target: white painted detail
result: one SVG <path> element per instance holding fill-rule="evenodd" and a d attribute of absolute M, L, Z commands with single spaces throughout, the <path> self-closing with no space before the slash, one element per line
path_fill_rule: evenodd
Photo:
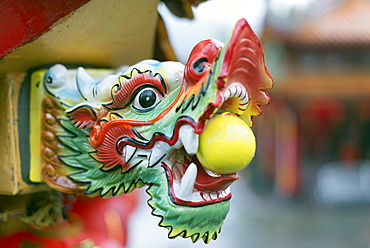
<path fill-rule="evenodd" d="M 225 101 L 230 98 L 233 97 L 234 97 L 238 98 L 240 102 L 239 103 L 240 105 L 244 105 L 248 103 L 249 99 L 248 94 L 245 88 L 239 83 L 234 83 L 230 85 L 224 93 L 224 97 Z"/>

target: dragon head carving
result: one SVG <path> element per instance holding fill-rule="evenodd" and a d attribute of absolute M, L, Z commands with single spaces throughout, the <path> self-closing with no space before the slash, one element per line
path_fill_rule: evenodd
<path fill-rule="evenodd" d="M 59 64 L 52 67 L 44 74 L 45 97 L 43 102 L 44 114 L 43 138 L 44 142 L 44 180 L 53 187 L 65 192 L 82 192 L 88 195 L 113 196 L 130 192 L 136 188 L 148 185 L 147 191 L 150 196 L 149 204 L 153 209 L 152 214 L 161 218 L 160 225 L 169 229 L 169 237 L 190 237 L 194 243 L 201 238 L 206 243 L 216 238 L 229 209 L 231 195 L 229 187 L 238 177 L 234 171 L 223 170 L 219 171 L 205 168 L 197 155 L 201 145 L 200 136 L 207 130 L 209 121 L 225 112 L 252 126 L 252 116 L 261 114 L 260 105 L 267 104 L 269 100 L 266 90 L 272 88 L 272 79 L 264 64 L 264 57 L 260 42 L 249 26 L 246 20 L 242 19 L 236 25 L 226 45 L 214 40 L 204 40 L 197 44 L 191 53 L 185 66 L 178 62 L 160 62 L 153 60 L 145 60 L 125 69 L 118 73 L 109 75 L 100 80 L 93 79 L 82 67 L 75 72 Z"/>

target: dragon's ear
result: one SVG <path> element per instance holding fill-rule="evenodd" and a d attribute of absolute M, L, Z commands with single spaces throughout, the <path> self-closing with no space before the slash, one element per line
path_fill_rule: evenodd
<path fill-rule="evenodd" d="M 72 122 L 75 127 L 80 129 L 91 128 L 93 127 L 97 119 L 98 112 L 97 114 L 97 112 L 91 105 L 84 103 L 76 105 L 75 106 L 65 111 L 66 115 Z"/>

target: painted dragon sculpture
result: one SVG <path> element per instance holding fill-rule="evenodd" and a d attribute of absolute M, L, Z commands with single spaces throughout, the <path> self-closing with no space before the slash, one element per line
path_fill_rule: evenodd
<path fill-rule="evenodd" d="M 235 173 L 248 164 L 254 153 L 254 137 L 249 128 L 252 124 L 252 117 L 261 114 L 261 106 L 270 101 L 266 91 L 272 87 L 273 81 L 264 63 L 264 54 L 259 40 L 245 19 L 240 19 L 225 46 L 217 40 L 203 40 L 194 47 L 185 66 L 178 62 L 160 62 L 153 60 L 144 60 L 117 73 L 105 72 L 95 76 L 81 67 L 76 70 L 68 69 L 59 63 L 47 70 L 37 72 L 44 92 L 42 100 L 43 121 L 42 128 L 42 162 L 43 180 L 53 188 L 66 193 L 81 193 L 106 197 L 128 193 L 147 184 L 147 192 L 150 196 L 148 203 L 153 209 L 152 214 L 161 218 L 159 225 L 168 228 L 170 238 L 178 237 L 191 238 L 193 242 L 203 239 L 205 243 L 217 238 L 222 224 L 228 213 L 231 195 L 229 187 L 238 177 Z"/>

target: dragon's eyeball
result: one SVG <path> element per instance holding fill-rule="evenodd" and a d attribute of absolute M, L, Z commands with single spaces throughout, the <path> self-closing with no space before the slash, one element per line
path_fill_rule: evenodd
<path fill-rule="evenodd" d="M 248 165 L 254 156 L 256 147 L 255 137 L 251 129 L 245 122 L 229 113 L 223 113 L 209 120 L 203 132 L 200 136 L 198 153 L 196 155 L 204 167 L 214 172 L 221 174 L 231 174 L 241 170 Z"/>

